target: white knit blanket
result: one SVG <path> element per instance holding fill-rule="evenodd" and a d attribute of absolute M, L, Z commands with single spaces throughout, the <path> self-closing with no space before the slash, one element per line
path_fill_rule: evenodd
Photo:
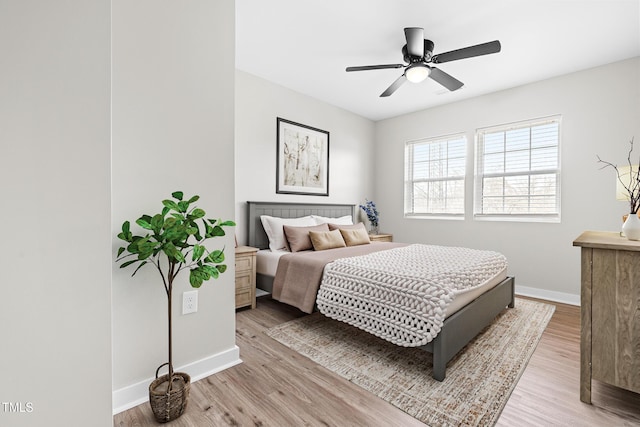
<path fill-rule="evenodd" d="M 397 345 L 408 347 L 422 346 L 433 340 L 440 331 L 445 318 L 447 307 L 457 292 L 480 286 L 506 268 L 507 264 L 506 258 L 501 253 L 465 248 L 413 244 L 408 246 L 382 251 L 360 256 L 339 259 L 327 264 L 316 300 L 319 311 L 326 316 L 348 323 Z"/>

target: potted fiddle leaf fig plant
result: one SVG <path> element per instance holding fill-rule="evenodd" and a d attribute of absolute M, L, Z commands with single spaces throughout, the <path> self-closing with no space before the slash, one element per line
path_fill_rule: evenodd
<path fill-rule="evenodd" d="M 125 221 L 118 236 L 126 245 L 118 249 L 116 262 L 121 262 L 120 268 L 135 267 L 132 277 L 144 266 L 153 266 L 159 272 L 168 300 L 168 362 L 160 366 L 156 371 L 156 379 L 149 385 L 149 399 L 155 418 L 160 422 L 168 422 L 182 415 L 186 406 L 190 387 L 190 377 L 187 373 L 174 372 L 172 353 L 172 292 L 175 279 L 182 270 L 189 270 L 189 281 L 192 287 L 198 288 L 206 281 L 212 278 L 217 279 L 226 269 L 224 249 L 210 251 L 203 243 L 208 240 L 225 235 L 224 228 L 235 226 L 234 221 L 223 221 L 219 219 L 207 219 L 205 211 L 192 205 L 200 199 L 198 195 L 185 199 L 182 191 L 172 192 L 173 199 L 162 200 L 163 207 L 160 213 L 153 215 L 143 215 L 135 222 L 143 231 L 139 234 L 133 234 L 130 221 Z M 159 370 L 167 364 L 169 373 L 158 378 Z"/>

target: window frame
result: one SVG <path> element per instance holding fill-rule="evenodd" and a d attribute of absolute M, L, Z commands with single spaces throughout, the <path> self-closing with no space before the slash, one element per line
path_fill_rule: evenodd
<path fill-rule="evenodd" d="M 476 129 L 475 136 L 475 155 L 473 219 L 483 221 L 510 221 L 533 222 L 546 222 L 557 223 L 561 222 L 561 173 L 562 115 L 557 115 L 543 117 Z M 532 147 L 531 142 L 531 129 L 538 126 L 557 123 L 557 139 L 556 143 L 557 151 L 556 167 L 552 168 L 531 170 L 531 164 L 528 171 L 506 172 L 507 159 L 504 160 L 504 171 L 493 173 L 483 173 L 486 158 L 484 152 L 485 136 L 489 134 L 524 129 L 528 128 L 530 133 L 528 143 L 529 162 L 531 162 Z M 494 213 L 483 213 L 483 183 L 485 177 L 504 177 L 527 176 L 530 182 L 532 176 L 555 174 L 555 211 L 551 213 L 532 212 L 524 213 L 510 213 L 506 212 Z M 531 184 L 529 183 L 529 189 L 525 197 L 530 201 L 533 195 L 531 191 Z M 505 154 L 517 151 L 504 149 L 501 153 Z M 509 196 L 503 195 L 503 199 Z"/>
<path fill-rule="evenodd" d="M 466 131 L 452 134 L 444 135 L 433 137 L 422 138 L 405 142 L 404 153 L 405 160 L 404 167 L 404 179 L 403 210 L 405 218 L 414 219 L 458 219 L 463 220 L 466 216 L 466 209 L 467 191 L 466 187 L 468 171 L 469 147 L 469 142 Z M 444 142 L 448 143 L 457 140 L 462 140 L 464 148 L 464 155 L 462 158 L 463 169 L 462 174 L 453 176 L 446 176 L 439 178 L 429 177 L 422 179 L 413 179 L 416 163 L 413 157 L 415 153 L 413 147 L 420 144 L 425 144 L 440 143 Z M 453 181 L 459 181 L 461 186 L 462 208 L 462 212 L 415 212 L 415 204 L 413 194 L 413 187 L 416 182 L 450 182 Z M 451 159 L 448 155 L 440 160 L 447 161 Z M 445 204 L 447 200 L 445 196 L 444 200 Z M 407 209 L 410 205 L 412 209 Z"/>

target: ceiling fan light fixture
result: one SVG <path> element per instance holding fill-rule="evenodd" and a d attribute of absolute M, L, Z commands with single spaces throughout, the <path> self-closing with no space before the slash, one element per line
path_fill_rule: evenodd
<path fill-rule="evenodd" d="M 418 83 L 424 81 L 429 75 L 431 71 L 429 67 L 424 64 L 419 63 L 415 63 L 408 66 L 405 72 L 405 77 L 406 75 L 407 80 L 413 83 Z"/>

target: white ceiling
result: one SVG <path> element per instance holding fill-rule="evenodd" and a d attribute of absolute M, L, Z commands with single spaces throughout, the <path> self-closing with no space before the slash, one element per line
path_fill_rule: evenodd
<path fill-rule="evenodd" d="M 319 0 L 236 0 L 236 68 L 373 120 L 383 119 L 625 59 L 640 55 L 640 0 Z M 499 39 L 502 45 L 501 53 L 441 64 L 437 66 L 466 84 L 457 91 L 451 93 L 430 78 L 420 84 L 406 83 L 389 98 L 378 97 L 402 72 L 402 68 L 345 73 L 346 66 L 404 63 L 400 49 L 406 43 L 403 28 L 424 27 L 425 37 L 435 43 L 434 54 Z"/>

